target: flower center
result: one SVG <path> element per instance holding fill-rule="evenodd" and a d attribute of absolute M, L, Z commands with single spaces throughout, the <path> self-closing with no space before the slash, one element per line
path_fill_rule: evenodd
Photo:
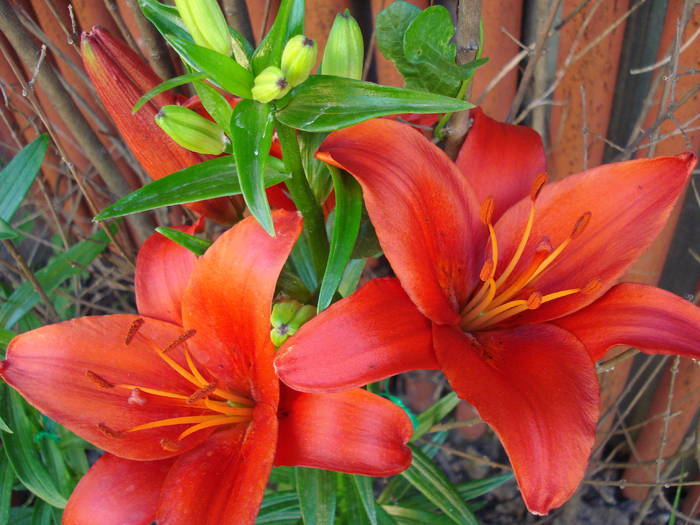
<path fill-rule="evenodd" d="M 143 405 L 148 401 L 144 394 L 172 400 L 174 406 L 180 406 L 190 408 L 202 413 L 196 415 L 176 417 L 153 421 L 130 428 L 125 431 L 114 431 L 102 423 L 97 426 L 102 432 L 111 437 L 123 437 L 123 433 L 177 425 L 190 425 L 181 432 L 175 441 L 165 439 L 161 441 L 161 446 L 167 450 L 176 450 L 180 447 L 179 441 L 196 432 L 207 428 L 249 422 L 252 418 L 254 403 L 249 398 L 217 387 L 216 382 L 207 380 L 198 369 L 186 346 L 183 351 L 187 367 L 182 366 L 169 356 L 169 352 L 182 345 L 195 334 L 194 330 L 187 331 L 164 348 L 160 348 L 158 344 L 139 330 L 144 323 L 144 319 L 139 319 L 131 325 L 125 342 L 128 346 L 134 339 L 142 340 L 168 366 L 192 385 L 192 393 L 188 395 L 182 393 L 131 384 L 113 384 L 90 370 L 86 370 L 86 376 L 101 388 L 114 388 L 123 389 L 130 405 Z"/>
<path fill-rule="evenodd" d="M 480 272 L 481 285 L 461 311 L 460 327 L 466 331 L 485 330 L 526 310 L 536 309 L 548 302 L 578 293 L 592 293 L 601 287 L 601 279 L 594 279 L 584 287 L 563 290 L 543 295 L 540 291 L 528 287 L 536 279 L 556 260 L 572 241 L 581 235 L 590 221 L 591 213 L 586 211 L 577 221 L 568 237 L 554 249 L 547 238 L 540 239 L 530 264 L 515 277 L 510 279 L 523 254 L 533 228 L 535 212 L 535 202 L 546 179 L 546 174 L 541 174 L 535 179 L 530 195 L 530 207 L 528 217 L 518 245 L 512 257 L 496 279 L 498 263 L 498 245 L 492 221 L 494 206 L 494 198 L 487 198 L 482 205 L 480 217 L 488 229 L 492 256 L 486 260 Z"/>

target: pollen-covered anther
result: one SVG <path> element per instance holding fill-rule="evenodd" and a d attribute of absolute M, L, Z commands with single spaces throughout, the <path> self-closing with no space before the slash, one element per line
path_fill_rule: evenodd
<path fill-rule="evenodd" d="M 570 234 L 571 239 L 575 239 L 581 235 L 589 224 L 592 215 L 590 211 L 583 214 L 577 221 L 572 231 L 571 236 Z"/>
<path fill-rule="evenodd" d="M 539 241 L 535 249 L 535 254 L 544 253 L 548 254 L 553 251 L 553 247 L 549 238 L 545 236 Z"/>
<path fill-rule="evenodd" d="M 106 389 L 110 389 L 115 387 L 115 385 L 106 380 L 97 374 L 90 370 L 85 370 L 85 374 L 92 382 L 96 384 L 101 388 Z"/>
<path fill-rule="evenodd" d="M 145 322 L 143 318 L 137 318 L 130 326 L 127 335 L 125 339 L 125 344 L 128 345 L 131 343 L 138 332 Z"/>
<path fill-rule="evenodd" d="M 175 441 L 168 439 L 164 438 L 160 440 L 160 446 L 165 450 L 171 452 L 178 452 L 182 448 L 181 444 Z"/>
<path fill-rule="evenodd" d="M 133 388 L 130 393 L 127 399 L 127 403 L 131 405 L 141 406 L 145 405 L 147 401 L 142 392 L 139 388 Z"/>
<path fill-rule="evenodd" d="M 495 273 L 495 266 L 494 261 L 490 259 L 485 261 L 484 265 L 483 265 L 479 276 L 481 281 L 487 281 L 493 278 Z"/>
<path fill-rule="evenodd" d="M 482 202 L 480 210 L 480 220 L 485 224 L 491 224 L 492 219 L 495 206 L 495 201 L 493 197 L 489 197 Z"/>
<path fill-rule="evenodd" d="M 533 182 L 530 193 L 530 198 L 534 201 L 536 200 L 548 179 L 547 173 L 540 173 Z"/>
<path fill-rule="evenodd" d="M 215 391 L 217 387 L 216 383 L 210 383 L 204 387 L 194 392 L 187 400 L 187 404 L 193 404 L 207 397 L 207 396 Z"/>
<path fill-rule="evenodd" d="M 581 294 L 590 294 L 594 293 L 598 291 L 602 288 L 603 284 L 601 278 L 594 278 L 581 289 Z"/>
<path fill-rule="evenodd" d="M 181 335 L 162 350 L 163 353 L 167 353 L 185 342 L 190 339 L 196 334 L 196 330 L 190 329 Z"/>
<path fill-rule="evenodd" d="M 121 439 L 124 437 L 124 433 L 113 429 L 103 423 L 99 423 L 97 426 L 98 430 L 108 437 L 116 439 Z"/>
<path fill-rule="evenodd" d="M 526 305 L 528 309 L 533 310 L 539 308 L 542 303 L 543 298 L 541 293 L 537 291 L 530 293 L 527 299 Z"/>

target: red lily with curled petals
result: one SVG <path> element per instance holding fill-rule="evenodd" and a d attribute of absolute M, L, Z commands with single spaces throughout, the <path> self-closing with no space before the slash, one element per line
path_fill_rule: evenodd
<path fill-rule="evenodd" d="M 472 113 L 474 122 L 455 165 L 444 153 L 410 127 L 382 118 L 332 133 L 321 146 L 318 158 L 351 172 L 362 185 L 367 208 L 385 253 L 398 277 L 371 281 L 352 296 L 337 303 L 307 324 L 281 348 L 275 363 L 280 379 L 296 389 L 311 392 L 337 392 L 415 368 L 442 369 L 457 394 L 473 405 L 498 434 L 511 460 L 525 503 L 531 512 L 543 514 L 567 501 L 582 478 L 593 441 L 600 406 L 594 361 L 614 344 L 632 344 L 645 351 L 700 357 L 700 310 L 683 299 L 650 286 L 614 283 L 660 231 L 697 161 L 691 154 L 604 165 L 544 186 L 544 154 L 539 136 L 527 128 L 498 123 L 477 110 Z"/>
<path fill-rule="evenodd" d="M 0 374 L 35 407 L 108 453 L 91 468 L 71 496 L 64 515 L 64 524 L 116 523 L 203 524 L 247 524 L 254 523 L 272 465 L 301 465 L 369 475 L 392 475 L 410 465 L 410 449 L 405 445 L 413 430 L 405 413 L 391 402 L 360 389 L 329 395 L 301 393 L 280 385 L 272 366 L 275 350 L 269 338 L 271 305 L 278 275 L 300 231 L 302 222 L 297 212 L 273 211 L 277 236 L 272 238 L 251 218 L 245 219 L 221 236 L 200 259 L 158 234 L 144 244 L 137 260 L 137 303 L 142 315 L 118 315 L 79 318 L 21 334 L 11 342 Z"/>

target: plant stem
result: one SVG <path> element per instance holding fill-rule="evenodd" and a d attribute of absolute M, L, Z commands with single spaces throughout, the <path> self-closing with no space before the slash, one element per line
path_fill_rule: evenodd
<path fill-rule="evenodd" d="M 313 265 L 320 283 L 325 270 L 328 255 L 329 245 L 325 228 L 325 223 L 322 210 L 315 198 L 305 174 L 298 142 L 295 130 L 277 121 L 276 127 L 283 155 L 284 162 L 291 175 L 291 179 L 286 181 L 286 185 L 297 208 L 302 214 L 304 218 L 304 227 L 302 236 L 308 245 L 311 255 Z"/>

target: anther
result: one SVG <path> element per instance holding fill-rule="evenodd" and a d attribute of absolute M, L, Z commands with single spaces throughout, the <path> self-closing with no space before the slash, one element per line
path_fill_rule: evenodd
<path fill-rule="evenodd" d="M 485 224 L 491 224 L 491 222 L 495 206 L 495 201 L 493 197 L 489 197 L 481 203 L 480 216 L 480 220 Z"/>
<path fill-rule="evenodd" d="M 571 234 L 571 239 L 575 239 L 581 235 L 586 228 L 590 221 L 592 213 L 588 211 L 581 216 L 577 221 L 575 225 Z"/>
<path fill-rule="evenodd" d="M 124 437 L 124 433 L 112 429 L 102 422 L 97 425 L 98 430 L 108 437 L 116 439 L 121 439 Z"/>
<path fill-rule="evenodd" d="M 97 374 L 89 370 L 86 370 L 85 375 L 92 381 L 97 384 L 100 388 L 107 389 L 114 388 L 115 385 L 106 380 Z"/>
<path fill-rule="evenodd" d="M 485 261 L 484 265 L 483 265 L 479 276 L 481 281 L 485 282 L 494 277 L 495 269 L 494 261 L 490 259 Z"/>
<path fill-rule="evenodd" d="M 182 344 L 191 338 L 196 334 L 196 330 L 190 329 L 181 335 L 167 346 L 163 351 L 165 353 L 169 352 L 178 346 Z"/>
<path fill-rule="evenodd" d="M 602 286 L 602 280 L 599 278 L 594 278 L 580 290 L 582 294 L 591 294 L 597 292 Z"/>
<path fill-rule="evenodd" d="M 160 446 L 165 450 L 171 452 L 175 452 L 179 451 L 182 447 L 182 445 L 174 441 L 169 439 L 164 438 L 160 440 Z"/>
<path fill-rule="evenodd" d="M 548 177 L 546 173 L 540 173 L 535 179 L 531 188 L 530 195 L 531 200 L 535 201 L 539 195 L 544 185 L 547 181 Z"/>
<path fill-rule="evenodd" d="M 542 293 L 535 291 L 528 296 L 526 304 L 528 309 L 533 310 L 539 308 L 542 303 Z"/>
<path fill-rule="evenodd" d="M 128 345 L 131 343 L 138 332 L 145 322 L 143 318 L 137 318 L 130 326 L 125 340 L 125 344 Z"/>
<path fill-rule="evenodd" d="M 217 387 L 216 383 L 210 383 L 204 387 L 194 392 L 187 400 L 187 404 L 193 404 L 202 399 L 206 397 L 214 391 Z"/>
<path fill-rule="evenodd" d="M 145 405 L 147 401 L 143 394 L 141 390 L 137 388 L 131 389 L 131 391 L 127 399 L 127 404 L 141 406 Z"/>
<path fill-rule="evenodd" d="M 545 236 L 538 243 L 535 250 L 536 254 L 545 253 L 550 253 L 553 251 L 553 247 L 549 238 Z"/>

